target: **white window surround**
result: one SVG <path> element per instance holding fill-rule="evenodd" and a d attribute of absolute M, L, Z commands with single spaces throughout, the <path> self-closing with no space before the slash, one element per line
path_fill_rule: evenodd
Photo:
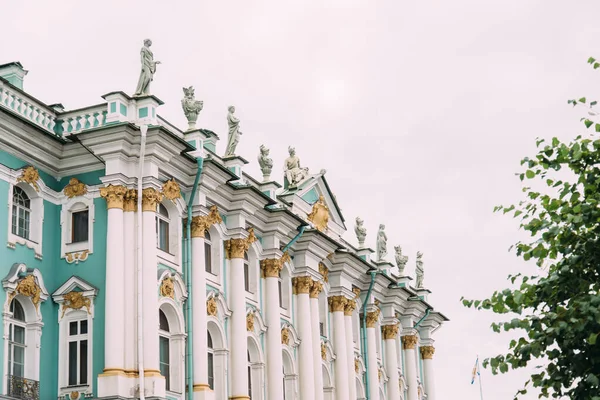
<path fill-rule="evenodd" d="M 42 301 L 43 303 L 48 297 L 48 293 L 45 287 L 40 271 L 36 269 L 28 269 L 25 264 L 16 263 L 12 266 L 6 277 L 1 281 L 6 294 L 3 313 L 4 358 L 3 363 L 4 371 L 8 371 L 9 331 L 12 318 L 12 314 L 10 310 L 10 305 L 13 299 L 17 299 L 20 303 L 25 314 L 25 343 L 26 347 L 25 354 L 24 377 L 32 380 L 39 381 L 40 359 L 40 352 L 42 329 L 43 325 L 41 313 L 39 309 Z M 36 306 L 30 298 L 18 293 L 17 289 L 19 282 L 27 275 L 33 275 L 36 284 L 40 290 L 40 303 Z M 4 375 L 1 384 L 2 389 L 1 393 L 7 394 L 8 390 L 7 381 L 7 375 Z"/>
<path fill-rule="evenodd" d="M 62 205 L 60 218 L 61 228 L 61 258 L 65 258 L 68 253 L 87 251 L 89 254 L 93 254 L 93 229 L 95 217 L 94 195 L 88 192 L 86 195 L 75 197 L 70 199 L 65 197 Z M 88 210 L 88 240 L 83 242 L 71 243 L 72 233 L 72 217 L 73 213 Z"/>
<path fill-rule="evenodd" d="M 43 198 L 30 184 L 22 182 L 18 183 L 14 182 L 9 185 L 8 202 L 8 226 L 6 227 L 8 231 L 8 247 L 15 249 L 16 244 L 24 245 L 34 250 L 36 258 L 42 259 L 42 232 L 44 212 Z M 26 193 L 30 200 L 30 210 L 31 210 L 29 226 L 29 240 L 12 233 L 13 194 L 13 189 L 16 185 Z"/>
<path fill-rule="evenodd" d="M 181 272 L 181 247 L 183 231 L 182 226 L 182 208 L 180 211 L 180 205 L 178 202 L 174 203 L 170 200 L 166 200 L 161 203 L 166 209 L 169 215 L 169 251 L 167 252 L 160 249 L 157 241 L 157 255 L 160 262 Z M 155 227 L 156 230 L 159 227 Z"/>
<path fill-rule="evenodd" d="M 185 386 L 185 367 L 184 363 L 185 355 L 185 341 L 186 337 L 185 330 L 183 323 L 183 315 L 180 306 L 173 299 L 166 297 L 162 297 L 159 301 L 159 306 L 156 312 L 162 311 L 167 319 L 169 326 L 169 353 L 170 389 L 167 393 L 172 396 L 182 394 Z"/>
<path fill-rule="evenodd" d="M 58 359 L 59 363 L 59 395 L 62 396 L 70 393 L 74 391 L 91 394 L 93 389 L 93 381 L 92 368 L 93 364 L 94 302 L 98 289 L 79 277 L 72 276 L 52 294 L 53 301 L 59 305 L 58 317 L 59 329 L 59 355 Z M 70 322 L 83 320 L 87 318 L 88 328 L 88 332 L 87 336 L 88 344 L 88 363 L 87 374 L 88 376 L 86 385 L 68 386 L 68 356 L 69 326 Z M 86 304 L 82 306 L 77 303 L 76 307 L 81 306 L 79 309 L 69 307 L 65 307 L 65 295 L 73 291 L 81 293 L 85 303 Z M 85 299 L 89 300 L 89 308 L 88 310 L 87 303 Z"/>
<path fill-rule="evenodd" d="M 211 239 L 211 272 L 205 274 L 207 281 L 215 286 L 220 286 L 221 284 L 223 264 L 224 254 L 223 232 L 221 228 L 213 225 L 209 230 L 209 232 Z"/>

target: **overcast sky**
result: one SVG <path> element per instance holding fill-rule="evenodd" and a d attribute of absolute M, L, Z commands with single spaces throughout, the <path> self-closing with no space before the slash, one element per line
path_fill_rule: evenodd
<path fill-rule="evenodd" d="M 193 85 L 204 106 L 197 125 L 214 130 L 226 139 L 226 107 L 235 104 L 243 133 L 237 152 L 251 162 L 245 170 L 260 178 L 256 157 L 260 144 L 269 146 L 275 165 L 273 176 L 279 180 L 288 145 L 294 145 L 303 164 L 315 172 L 324 168 L 344 214 L 350 232 L 344 237 L 354 243 L 353 219 L 360 214 L 369 230 L 367 240 L 373 248 L 377 226 L 385 222 L 390 247 L 400 243 L 411 258 L 409 270 L 412 274 L 416 250 L 424 252 L 426 286 L 433 291 L 431 303 L 452 320 L 437 332 L 435 362 L 438 399 L 479 399 L 479 388 L 470 385 L 470 374 L 477 354 L 488 357 L 507 348 L 508 339 L 490 331 L 489 325 L 495 316 L 462 308 L 459 297 L 481 298 L 507 286 L 506 274 L 520 270 L 535 271 L 506 250 L 518 239 L 517 221 L 492 213 L 493 205 L 514 203 L 521 199 L 520 182 L 515 177 L 521 157 L 532 155 L 536 136 L 570 138 L 582 132 L 578 111 L 567 106 L 566 99 L 594 95 L 600 76 L 585 64 L 590 55 L 600 56 L 600 3 L 592 1 L 475 0 L 385 1 L 367 0 L 231 1 L 28 1 L 0 0 L 3 39 L 0 43 L 0 62 L 20 61 L 29 70 L 24 89 L 48 104 L 59 102 L 72 109 L 102 102 L 101 95 L 116 90 L 133 93 L 139 74 L 139 52 L 144 37 L 152 38 L 155 59 L 161 61 L 151 91 L 165 102 L 158 113 L 184 129 L 186 125 L 180 104 L 183 86 Z M 523 371 L 496 378 L 486 370 L 482 372 L 485 400 L 508 400 L 528 377 Z M 217 150 L 224 153 L 224 139 Z"/>

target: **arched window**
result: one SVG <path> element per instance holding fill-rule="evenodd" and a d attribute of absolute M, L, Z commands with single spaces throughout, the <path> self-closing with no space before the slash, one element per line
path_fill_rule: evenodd
<path fill-rule="evenodd" d="M 248 396 L 252 397 L 252 366 L 250 357 L 250 353 L 248 351 L 247 355 L 248 359 L 247 369 L 248 379 Z"/>
<path fill-rule="evenodd" d="M 244 284 L 245 290 L 246 292 L 250 292 L 250 265 L 248 255 L 246 251 L 244 254 Z"/>
<path fill-rule="evenodd" d="M 169 324 L 166 316 L 162 310 L 159 310 L 159 359 L 161 376 L 162 374 L 165 378 L 165 382 L 166 384 L 165 389 L 170 391 L 170 333 Z"/>
<path fill-rule="evenodd" d="M 212 273 L 212 245 L 210 233 L 207 231 L 205 232 L 204 245 L 205 267 L 205 271 L 211 273 Z"/>
<path fill-rule="evenodd" d="M 169 225 L 170 223 L 169 214 L 165 206 L 159 203 L 156 219 L 157 244 L 159 249 L 165 252 L 169 253 Z"/>
<path fill-rule="evenodd" d="M 22 188 L 15 186 L 13 188 L 12 211 L 12 233 L 25 239 L 29 240 L 30 234 L 31 207 L 31 203 L 30 199 Z"/>
<path fill-rule="evenodd" d="M 208 351 L 207 355 L 208 361 L 208 368 L 207 366 L 208 374 L 208 383 L 211 390 L 214 390 L 214 353 L 213 342 L 212 337 L 209 331 L 207 331 L 207 347 Z"/>
<path fill-rule="evenodd" d="M 26 324 L 25 313 L 21 304 L 17 299 L 13 299 L 10 305 L 10 312 L 12 313 L 12 317 L 9 321 L 9 343 L 8 366 L 8 374 L 13 376 L 24 377 L 25 367 L 25 362 L 26 340 L 25 342 Z"/>

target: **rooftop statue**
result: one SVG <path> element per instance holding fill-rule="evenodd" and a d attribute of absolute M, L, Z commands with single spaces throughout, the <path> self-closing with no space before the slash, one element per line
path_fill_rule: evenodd
<path fill-rule="evenodd" d="M 295 148 L 290 146 L 288 149 L 289 157 L 285 160 L 284 165 L 284 169 L 285 177 L 287 180 L 288 185 L 287 187 L 291 188 L 295 188 L 301 182 L 308 177 L 309 172 L 308 168 L 302 168 L 300 164 L 300 158 L 296 155 Z"/>
<path fill-rule="evenodd" d="M 236 148 L 239 142 L 239 138 L 242 133 L 239 129 L 240 120 L 234 115 L 235 111 L 235 106 L 229 106 L 227 120 L 229 128 L 227 148 L 226 149 L 225 157 L 234 156 Z"/>
<path fill-rule="evenodd" d="M 195 95 L 193 85 L 188 88 L 183 88 L 184 93 L 184 97 L 181 101 L 182 107 L 185 115 L 188 121 L 188 131 L 196 129 L 196 123 L 199 113 L 203 108 L 203 101 L 195 100 Z"/>
<path fill-rule="evenodd" d="M 417 252 L 416 259 L 416 288 L 419 289 L 424 288 L 423 282 L 424 278 L 424 270 L 422 258 L 423 254 L 421 252 Z"/>
<path fill-rule="evenodd" d="M 402 250 L 400 245 L 396 246 L 394 246 L 395 252 L 395 257 L 397 268 L 398 266 L 400 276 L 403 276 L 405 267 L 408 261 L 408 256 L 406 256 L 402 254 Z"/>
<path fill-rule="evenodd" d="M 156 66 L 162 62 L 158 61 L 154 61 L 153 52 L 149 49 L 153 42 L 149 39 L 144 39 L 144 46 L 141 50 L 141 69 L 137 87 L 135 91 L 134 96 L 145 96 L 150 95 L 150 83 L 153 79 L 154 74 L 156 71 Z"/>
<path fill-rule="evenodd" d="M 260 145 L 260 152 L 258 158 L 259 165 L 263 174 L 263 181 L 266 182 L 270 181 L 270 175 L 272 170 L 273 164 L 273 160 L 269 156 L 270 150 L 264 145 Z"/>
<path fill-rule="evenodd" d="M 357 237 L 357 239 L 359 243 L 359 248 L 364 248 L 364 243 L 366 238 L 367 232 L 366 228 L 364 226 L 364 222 L 360 217 L 356 217 L 355 233 Z"/>
<path fill-rule="evenodd" d="M 377 233 L 376 249 L 377 261 L 379 262 L 383 261 L 387 254 L 387 236 L 385 233 L 385 225 L 380 223 L 378 234 Z"/>

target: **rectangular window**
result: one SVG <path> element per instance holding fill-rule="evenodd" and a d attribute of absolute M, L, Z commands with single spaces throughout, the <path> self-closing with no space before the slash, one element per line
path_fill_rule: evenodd
<path fill-rule="evenodd" d="M 205 245 L 205 271 L 211 273 L 212 273 L 212 269 L 211 267 L 212 265 L 211 244 L 205 242 L 204 247 Z"/>
<path fill-rule="evenodd" d="M 17 325 L 11 324 L 9 331 L 9 362 L 10 374 L 19 377 L 24 377 L 25 342 L 25 328 Z"/>
<path fill-rule="evenodd" d="M 69 324 L 68 353 L 67 357 L 68 361 L 68 386 L 73 386 L 86 385 L 88 382 L 88 320 L 81 320 L 79 321 L 71 321 Z"/>
<path fill-rule="evenodd" d="M 325 324 L 322 322 L 319 323 L 319 327 L 320 335 L 323 337 L 325 337 Z"/>
<path fill-rule="evenodd" d="M 282 282 L 280 279 L 278 282 L 278 286 L 279 302 L 279 306 L 282 308 L 284 308 L 283 300 L 282 289 Z"/>
<path fill-rule="evenodd" d="M 71 240 L 72 243 L 76 243 L 88 241 L 89 227 L 89 211 L 87 210 L 72 213 Z"/>
<path fill-rule="evenodd" d="M 165 376 L 166 390 L 170 390 L 170 370 L 169 361 L 170 355 L 169 342 L 169 338 L 161 336 L 159 336 L 159 359 L 160 369 L 161 375 Z"/>
<path fill-rule="evenodd" d="M 29 240 L 30 211 L 19 206 L 13 204 L 12 223 L 12 233 L 25 239 Z"/>
<path fill-rule="evenodd" d="M 157 229 L 158 237 L 158 248 L 165 252 L 169 252 L 169 223 L 161 219 L 158 219 Z"/>
<path fill-rule="evenodd" d="M 246 263 L 244 263 L 244 283 L 245 291 L 250 292 L 249 272 L 249 265 L 246 261 Z"/>
<path fill-rule="evenodd" d="M 214 357 L 213 353 L 208 353 L 208 382 L 210 389 L 214 390 Z"/>

